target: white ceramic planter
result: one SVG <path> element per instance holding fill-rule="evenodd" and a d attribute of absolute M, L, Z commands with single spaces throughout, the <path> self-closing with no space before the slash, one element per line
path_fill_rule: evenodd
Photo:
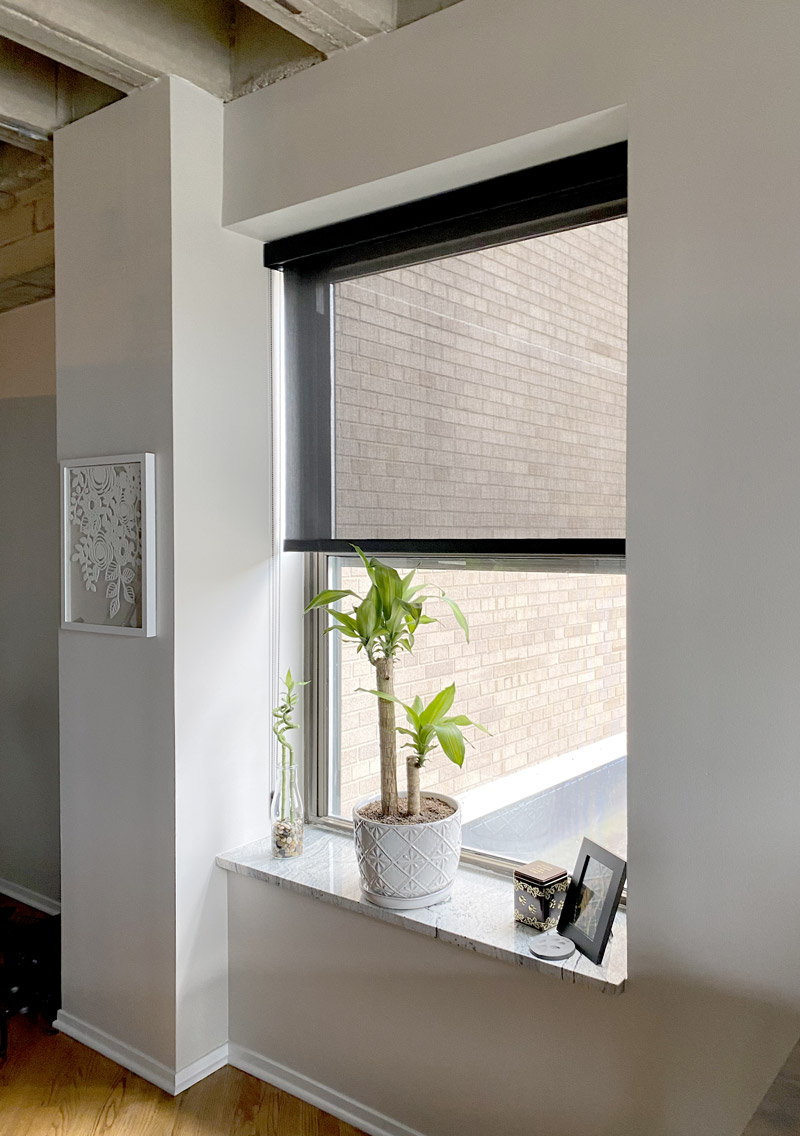
<path fill-rule="evenodd" d="M 455 807 L 455 811 L 451 816 L 431 822 L 406 825 L 394 825 L 368 819 L 360 815 L 359 808 L 377 799 L 377 795 L 366 797 L 356 803 L 353 811 L 356 852 L 364 895 L 378 906 L 405 910 L 430 906 L 450 896 L 458 864 L 461 846 L 461 806 L 455 799 L 442 793 L 426 793 Z"/>

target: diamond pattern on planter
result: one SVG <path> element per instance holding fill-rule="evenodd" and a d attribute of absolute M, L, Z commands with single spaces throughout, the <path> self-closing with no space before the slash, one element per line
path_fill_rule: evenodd
<path fill-rule="evenodd" d="M 354 810 L 354 834 L 358 861 L 365 890 L 378 895 L 406 899 L 422 898 L 442 891 L 451 885 L 458 865 L 461 845 L 461 811 L 459 806 L 452 816 L 432 822 L 408 825 L 389 825 L 367 819 L 359 814 L 358 808 L 367 802 L 361 801 Z M 456 801 L 441 794 L 443 799 L 455 805 Z"/>

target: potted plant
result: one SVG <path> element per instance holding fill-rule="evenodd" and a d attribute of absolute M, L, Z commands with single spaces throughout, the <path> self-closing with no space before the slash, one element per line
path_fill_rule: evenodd
<path fill-rule="evenodd" d="M 307 682 L 294 682 L 290 668 L 281 680 L 284 690 L 278 705 L 273 708 L 273 732 L 280 746 L 280 760 L 277 772 L 277 779 L 272 798 L 271 809 L 272 851 L 275 858 L 287 858 L 299 855 L 303 849 L 304 809 L 297 782 L 297 773 L 293 747 L 287 737 L 288 733 L 298 727 L 292 718 L 298 699 L 298 688 L 307 685 Z"/>
<path fill-rule="evenodd" d="M 455 695 L 455 683 L 438 693 L 426 706 L 418 695 L 410 704 L 399 701 L 394 690 L 394 662 L 400 651 L 412 652 L 418 627 L 438 621 L 423 612 L 424 604 L 432 598 L 414 580 L 414 569 L 402 578 L 396 570 L 355 548 L 366 570 L 370 588 L 363 598 L 351 590 L 324 590 L 307 605 L 306 612 L 323 607 L 335 621 L 327 631 L 337 631 L 364 651 L 375 671 L 378 712 L 381 792 L 356 803 L 353 813 L 356 849 L 364 895 L 379 906 L 405 909 L 426 906 L 446 898 L 451 891 L 461 848 L 461 809 L 456 799 L 441 793 L 420 795 L 420 770 L 437 745 L 457 766 L 463 763 L 466 743 L 461 729 L 476 724 L 464 715 L 450 715 Z M 407 794 L 399 795 L 397 776 L 397 733 L 410 738 L 406 745 Z M 442 591 L 439 596 L 450 607 L 468 642 L 468 625 L 458 605 Z M 350 613 L 337 610 L 333 605 L 350 596 L 356 601 Z M 403 706 L 408 726 L 396 726 L 395 705 Z"/>

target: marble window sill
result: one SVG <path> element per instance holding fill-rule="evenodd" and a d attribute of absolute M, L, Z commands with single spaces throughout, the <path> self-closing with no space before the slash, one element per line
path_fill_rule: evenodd
<path fill-rule="evenodd" d="M 451 900 L 430 907 L 413 911 L 393 911 L 377 907 L 363 898 L 351 837 L 316 827 L 306 826 L 303 855 L 295 859 L 281 860 L 272 858 L 269 839 L 259 840 L 219 855 L 216 862 L 221 868 L 273 884 L 440 940 L 491 957 L 559 978 L 566 983 L 587 986 L 608 994 L 620 994 L 624 990 L 627 974 L 626 916 L 622 911 L 617 916 L 612 935 L 601 966 L 592 965 L 579 951 L 563 963 L 546 962 L 530 955 L 529 946 L 537 932 L 513 921 L 513 886 L 510 878 L 464 865 L 459 868 Z"/>

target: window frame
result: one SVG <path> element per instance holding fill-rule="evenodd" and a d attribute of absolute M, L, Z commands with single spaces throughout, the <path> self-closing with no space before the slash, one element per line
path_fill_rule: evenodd
<path fill-rule="evenodd" d="M 304 636 L 305 675 L 311 682 L 304 704 L 304 785 L 307 822 L 336 832 L 353 833 L 353 820 L 331 814 L 329 807 L 332 775 L 332 719 L 338 696 L 338 676 L 331 664 L 332 642 L 322 636 L 327 625 L 325 609 L 313 609 L 306 617 Z M 472 551 L 459 553 L 455 545 L 448 555 L 467 562 L 460 566 L 464 571 L 497 570 L 532 573 L 560 571 L 587 574 L 626 574 L 625 555 L 565 556 L 557 554 L 489 556 L 475 555 Z M 304 599 L 306 604 L 323 589 L 335 585 L 330 579 L 329 560 L 343 556 L 358 562 L 349 543 L 341 542 L 345 548 L 322 552 L 306 552 L 304 559 Z M 461 863 L 508 873 L 524 861 L 518 859 L 461 846 Z M 415 566 L 424 574 L 426 562 L 441 555 L 418 556 L 408 553 L 403 556 L 405 570 Z M 380 542 L 364 542 L 363 549 L 368 555 L 377 554 L 374 545 Z M 390 561 L 398 559 L 396 555 L 387 557 Z"/>
<path fill-rule="evenodd" d="M 335 538 L 334 453 L 334 329 L 333 288 L 339 281 L 627 216 L 627 143 L 618 143 L 382 211 L 271 242 L 264 246 L 264 266 L 281 273 L 283 302 L 284 502 L 284 552 L 303 552 L 306 602 L 328 585 L 328 557 L 352 555 L 352 542 Z M 485 568 L 502 563 L 547 565 L 547 570 L 575 571 L 588 562 L 625 573 L 625 538 L 507 539 L 474 540 L 359 540 L 366 554 L 390 557 L 442 557 L 466 558 Z M 323 632 L 326 625 L 325 612 L 317 608 L 306 617 L 304 628 L 305 677 L 312 681 L 304 700 L 305 760 L 305 796 L 308 822 L 341 832 L 352 831 L 352 821 L 330 815 L 330 715 L 336 691 Z M 509 872 L 520 862 L 506 857 L 463 849 L 462 862 Z"/>
<path fill-rule="evenodd" d="M 284 324 L 284 376 L 285 455 L 284 550 L 305 552 L 348 551 L 351 542 L 337 540 L 335 522 L 333 382 L 334 285 L 340 281 L 627 216 L 627 143 L 619 143 L 509 174 L 418 201 L 269 243 L 264 248 L 264 265 L 282 273 Z M 516 551 L 527 556 L 555 552 L 570 555 L 621 554 L 625 540 L 575 539 L 458 541 L 458 549 L 495 555 Z M 451 541 L 382 540 L 370 542 L 375 554 L 430 552 L 448 554 L 457 550 Z"/>

